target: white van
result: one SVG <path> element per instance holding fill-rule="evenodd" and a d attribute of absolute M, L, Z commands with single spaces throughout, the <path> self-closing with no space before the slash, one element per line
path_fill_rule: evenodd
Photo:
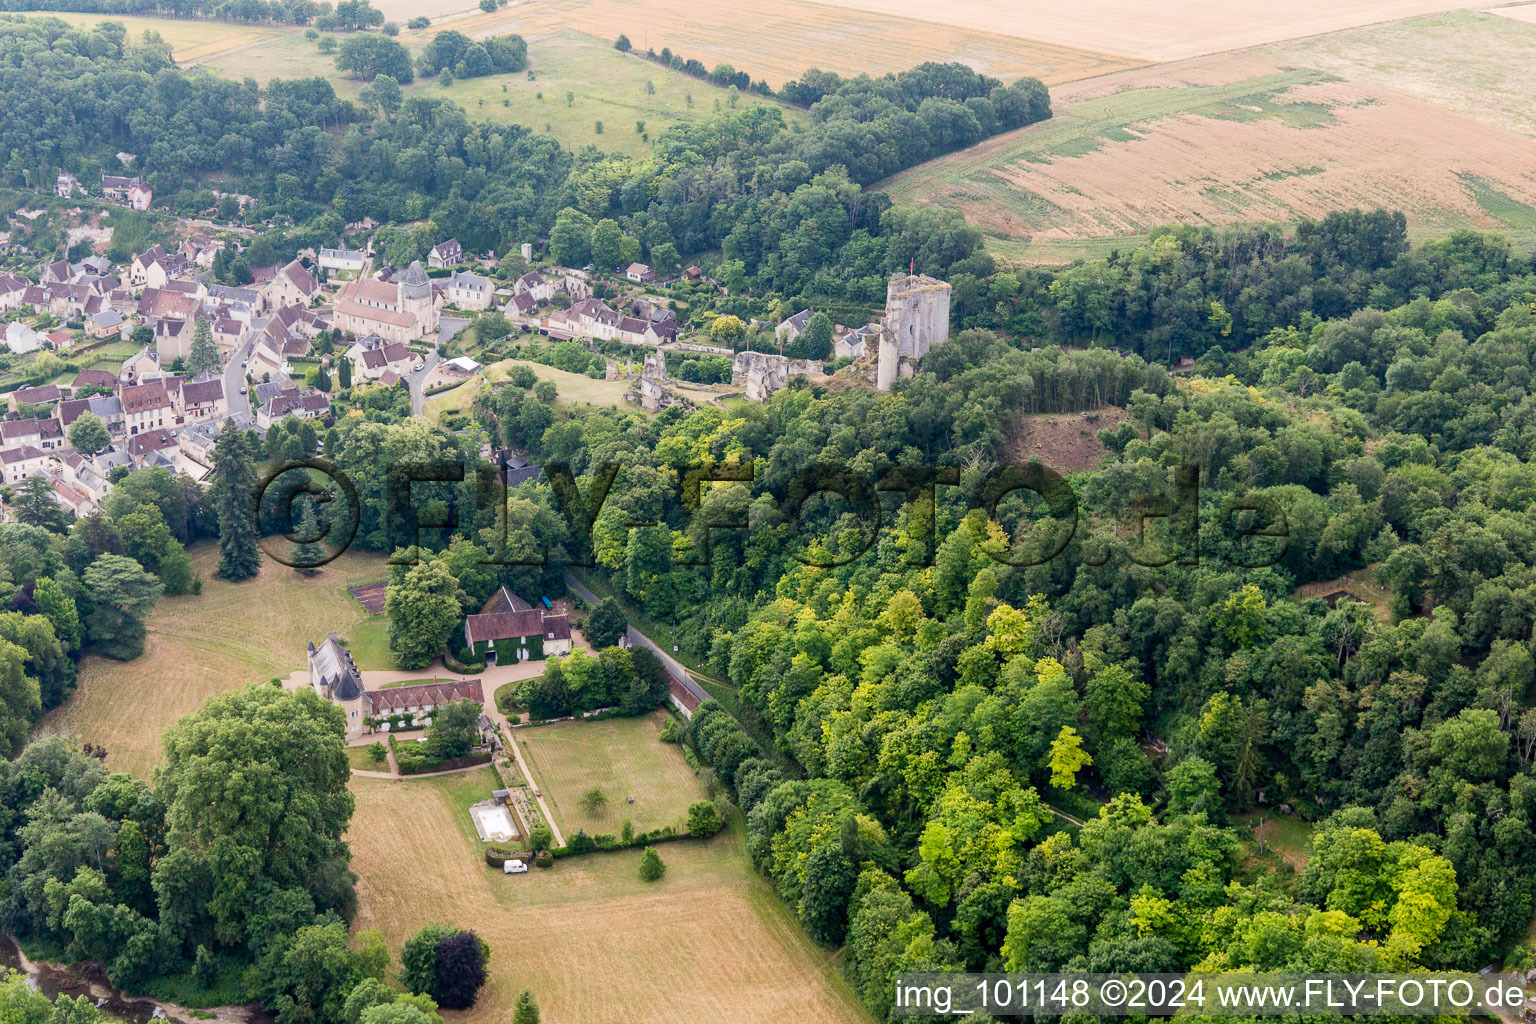
<path fill-rule="evenodd" d="M 508 874 L 527 873 L 529 869 L 528 865 L 520 859 L 508 859 L 504 864 L 504 873 Z"/>

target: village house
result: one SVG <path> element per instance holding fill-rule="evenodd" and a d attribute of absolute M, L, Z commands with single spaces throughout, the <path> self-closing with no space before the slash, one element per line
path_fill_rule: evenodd
<path fill-rule="evenodd" d="M 328 272 L 361 272 L 366 264 L 367 258 L 366 252 L 359 250 L 321 248 L 318 255 L 318 266 Z"/>
<path fill-rule="evenodd" d="M 50 467 L 45 467 L 44 474 L 48 479 L 53 500 L 73 517 L 77 518 L 87 514 L 95 507 L 95 503 L 89 494 L 76 485 L 63 479 L 56 470 L 50 471 Z"/>
<path fill-rule="evenodd" d="M 147 430 L 128 439 L 126 446 L 127 454 L 136 466 L 141 468 L 147 465 L 165 464 L 170 461 L 167 456 L 177 448 L 177 443 L 170 431 L 162 428 L 156 428 Z"/>
<path fill-rule="evenodd" d="M 291 336 L 309 339 L 318 335 L 321 331 L 329 329 L 329 322 L 324 311 L 314 310 L 304 306 L 293 304 L 278 308 L 271 318 Z"/>
<path fill-rule="evenodd" d="M 148 186 L 137 182 L 128 189 L 125 198 L 127 205 L 134 210 L 143 211 L 149 208 L 153 200 L 153 192 Z"/>
<path fill-rule="evenodd" d="M 64 429 L 58 419 L 50 417 L 45 419 L 31 418 L 0 421 L 0 447 L 8 448 L 29 445 L 48 451 L 64 447 Z"/>
<path fill-rule="evenodd" d="M 45 286 L 66 285 L 72 282 L 75 276 L 75 271 L 72 265 L 66 260 L 57 260 L 44 264 L 40 271 L 39 280 L 41 285 Z"/>
<path fill-rule="evenodd" d="M 443 269 L 458 265 L 463 261 L 463 252 L 462 247 L 456 239 L 449 239 L 434 246 L 428 256 L 428 266 L 433 269 Z"/>
<path fill-rule="evenodd" d="M 95 339 L 104 339 L 123 336 L 128 325 L 121 314 L 111 308 L 91 315 L 86 321 L 86 331 L 89 336 Z"/>
<path fill-rule="evenodd" d="M 329 410 L 329 398 L 324 394 L 312 388 L 289 386 L 280 389 L 256 409 L 256 421 L 258 428 L 264 431 L 280 420 L 290 417 L 301 419 L 316 419 L 325 416 Z"/>
<path fill-rule="evenodd" d="M 627 344 L 656 344 L 675 338 L 676 333 L 675 324 L 653 323 L 649 320 L 625 315 L 612 309 L 600 299 L 588 298 L 576 303 L 567 310 L 551 313 L 547 320 L 546 331 L 551 338 L 566 340 L 583 337 L 604 340 L 617 340 Z"/>
<path fill-rule="evenodd" d="M 658 278 L 651 266 L 641 263 L 631 263 L 627 268 L 625 274 L 627 280 L 637 283 L 652 283 Z"/>
<path fill-rule="evenodd" d="M 263 331 L 250 353 L 246 368 L 251 377 L 256 379 L 287 378 L 292 368 L 281 351 L 282 343 L 281 338 L 274 340 L 269 332 Z"/>
<path fill-rule="evenodd" d="M 506 664 L 570 654 L 572 647 L 568 615 L 548 613 L 503 587 L 487 603 L 479 614 L 466 616 L 465 643 L 477 657 L 484 657 L 488 663 Z"/>
<path fill-rule="evenodd" d="M 780 345 L 786 345 L 792 342 L 807 328 L 814 313 L 811 309 L 804 309 L 779 323 L 775 330 L 775 337 Z"/>
<path fill-rule="evenodd" d="M 252 288 L 234 287 L 215 284 L 209 287 L 206 303 L 221 315 L 241 322 L 248 326 L 253 318 L 262 311 L 262 296 L 260 291 Z"/>
<path fill-rule="evenodd" d="M 224 242 L 202 236 L 186 239 L 178 248 L 177 253 L 186 258 L 190 264 L 205 269 L 211 269 L 218 254 L 224 247 Z"/>
<path fill-rule="evenodd" d="M 495 287 L 490 279 L 473 273 L 456 271 L 448 280 L 443 289 L 449 304 L 459 309 L 470 310 L 482 310 L 490 308 L 494 299 Z"/>
<path fill-rule="evenodd" d="M 119 384 L 133 385 L 161 374 L 159 357 L 152 345 L 146 345 L 122 364 L 119 373 Z"/>
<path fill-rule="evenodd" d="M 32 406 L 49 405 L 60 401 L 65 397 L 62 390 L 58 386 L 51 384 L 19 389 L 10 393 L 8 400 L 9 407 L 13 412 L 18 411 L 21 406 L 28 405 Z"/>
<path fill-rule="evenodd" d="M 834 341 L 834 358 L 848 358 L 859 359 L 875 355 L 881 328 L 879 324 L 872 323 L 843 334 Z"/>
<path fill-rule="evenodd" d="M 42 335 L 30 327 L 18 321 L 13 321 L 7 325 L 5 332 L 5 342 L 10 351 L 15 354 L 26 354 L 39 350 L 42 343 Z"/>
<path fill-rule="evenodd" d="M 246 332 L 247 325 L 236 319 L 218 315 L 211 322 L 210 327 L 213 340 L 220 353 L 221 359 L 227 361 Z"/>
<path fill-rule="evenodd" d="M 178 437 L 179 448 L 188 458 L 207 468 L 211 468 L 213 451 L 223 424 L 220 419 L 211 419 L 201 422 L 189 423 Z"/>
<path fill-rule="evenodd" d="M 398 342 L 386 342 L 377 335 L 370 335 L 362 338 L 349 349 L 345 356 L 352 364 L 354 379 L 378 380 L 387 372 L 392 371 L 398 376 L 403 376 L 410 372 L 417 357 L 404 345 Z"/>
<path fill-rule="evenodd" d="M 525 295 L 531 298 L 535 304 L 542 304 L 552 301 L 557 285 L 536 272 L 529 272 L 517 278 L 514 284 L 514 296 L 521 296 Z"/>
<path fill-rule="evenodd" d="M 23 445 L 18 447 L 0 449 L 0 478 L 6 484 L 14 486 L 29 476 L 38 475 L 46 472 L 49 456 L 41 450 L 31 445 Z"/>
<path fill-rule="evenodd" d="M 20 308 L 24 296 L 31 282 L 21 276 L 8 273 L 0 272 L 0 312 L 6 312 Z"/>
<path fill-rule="evenodd" d="M 227 414 L 228 408 L 222 377 L 206 373 L 191 381 L 183 383 L 178 392 L 176 407 L 181 422 L 220 421 Z"/>
<path fill-rule="evenodd" d="M 190 353 L 191 343 L 195 333 L 195 325 L 180 319 L 166 319 L 154 322 L 155 350 L 162 365 L 168 365 L 179 359 L 185 359 Z"/>
<path fill-rule="evenodd" d="M 174 423 L 174 410 L 164 379 L 157 378 L 143 383 L 124 387 L 120 394 L 124 416 L 124 426 L 130 436 L 152 429 L 165 427 Z"/>
<path fill-rule="evenodd" d="M 108 370 L 86 369 L 78 371 L 69 386 L 70 398 L 82 398 L 94 393 L 105 392 L 115 392 L 118 382 L 117 375 Z"/>
<path fill-rule="evenodd" d="M 150 286 L 143 290 L 137 312 L 142 320 L 166 320 L 188 321 L 196 317 L 201 309 L 201 303 L 198 297 L 173 288 L 157 288 Z"/>
<path fill-rule="evenodd" d="M 123 413 L 120 399 L 114 394 L 109 395 L 85 397 L 62 401 L 53 409 L 53 417 L 57 419 L 62 429 L 66 431 L 82 413 L 89 411 L 101 420 L 110 433 L 117 434 L 123 431 Z"/>
<path fill-rule="evenodd" d="M 514 294 L 502 308 L 502 312 L 510 318 L 529 317 L 533 314 L 536 304 L 532 296 L 526 293 Z"/>
<path fill-rule="evenodd" d="M 72 172 L 63 169 L 57 176 L 55 188 L 57 197 L 72 198 L 76 190 L 84 192 L 84 188 Z"/>
<path fill-rule="evenodd" d="M 396 275 L 390 282 L 361 278 L 348 282 L 341 290 L 335 304 L 335 326 L 359 336 L 375 333 L 387 341 L 404 342 L 435 333 L 438 329 L 436 294 L 426 273 L 418 262 L 413 262 L 410 267 Z"/>
<path fill-rule="evenodd" d="M 306 308 L 321 291 L 320 283 L 300 261 L 294 260 L 279 269 L 268 284 L 261 290 L 266 308 L 273 310 L 296 304 Z"/>
<path fill-rule="evenodd" d="M 169 254 L 159 244 L 155 244 L 143 253 L 136 255 L 130 265 L 130 283 L 135 286 L 161 288 L 186 270 L 187 266 L 186 258 L 180 254 Z"/>
<path fill-rule="evenodd" d="M 103 174 L 101 178 L 101 188 L 103 196 L 109 199 L 121 202 L 127 201 L 130 190 L 136 187 L 143 187 L 142 179 L 136 176 L 132 177 Z"/>
<path fill-rule="evenodd" d="M 84 493 L 91 504 L 96 505 L 102 501 L 112 487 L 105 476 L 97 471 L 92 461 L 84 455 L 71 450 L 63 450 L 55 456 L 59 464 L 57 473 L 60 478 Z M 76 511 L 77 516 L 83 513 Z"/>

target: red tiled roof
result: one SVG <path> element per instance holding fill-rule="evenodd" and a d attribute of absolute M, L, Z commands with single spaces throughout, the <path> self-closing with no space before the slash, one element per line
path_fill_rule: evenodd
<path fill-rule="evenodd" d="M 430 705 L 436 707 L 459 700 L 467 699 L 483 705 L 484 701 L 483 690 L 480 679 L 472 679 L 365 691 L 363 697 L 368 715 L 377 715 L 401 712 L 413 707 L 420 708 Z"/>
<path fill-rule="evenodd" d="M 475 643 L 530 636 L 544 636 L 543 615 L 538 609 L 471 615 L 466 618 L 466 634 L 471 644 Z"/>

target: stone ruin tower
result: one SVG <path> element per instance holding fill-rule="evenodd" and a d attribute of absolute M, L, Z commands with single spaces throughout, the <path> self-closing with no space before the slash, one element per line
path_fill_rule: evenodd
<path fill-rule="evenodd" d="M 897 376 L 910 377 L 915 374 L 917 364 L 933 346 L 946 340 L 949 334 L 951 286 L 946 282 L 924 275 L 896 273 L 888 282 L 886 312 L 879 337 L 876 381 L 878 390 L 888 392 Z"/>
<path fill-rule="evenodd" d="M 659 412 L 663 406 L 663 389 L 662 382 L 666 380 L 666 367 L 664 354 L 659 351 L 652 351 L 645 355 L 639 388 L 642 408 L 650 412 Z"/>

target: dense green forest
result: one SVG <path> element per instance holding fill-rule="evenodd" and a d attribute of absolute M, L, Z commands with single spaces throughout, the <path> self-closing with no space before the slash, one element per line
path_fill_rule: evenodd
<path fill-rule="evenodd" d="M 731 712 L 708 704 L 693 721 L 692 740 L 747 812 L 752 855 L 819 941 L 845 944 L 845 967 L 868 1004 L 883 1015 L 895 971 L 920 968 L 1177 970 L 1185 967 L 1358 970 L 1482 966 L 1523 938 L 1533 907 L 1536 686 L 1531 369 L 1536 343 L 1536 276 L 1502 239 L 1463 233 L 1409 252 L 1393 215 L 1348 215 L 1305 226 L 1234 269 L 1231 259 L 1256 233 L 1162 232 L 1141 249 L 1033 283 L 1040 322 L 1064 317 L 1076 294 L 1059 283 L 1137 268 L 1190 281 L 1258 280 L 1266 263 L 1339 288 L 1264 307 L 1269 328 L 1253 343 L 1206 347 L 1193 375 L 1178 380 L 1134 353 L 1037 347 L 972 327 L 938 348 L 891 395 L 791 387 L 762 407 L 642 416 L 615 411 L 524 422 L 533 399 L 510 388 L 482 410 L 510 442 L 574 466 L 584 495 L 610 464 L 621 467 L 584 547 L 579 527 L 566 535 L 573 557 L 585 552 L 626 598 L 732 686 Z M 1013 433 L 1029 413 L 1091 410 L 1109 403 L 1127 408 L 1131 421 L 1100 436 L 1108 451 L 1100 470 L 1073 476 L 1077 527 L 1055 557 L 1035 565 L 1065 531 L 1037 501 L 987 514 L 986 476 L 1013 460 Z M 874 481 L 893 467 L 951 467 L 954 485 L 889 491 L 879 529 L 840 496 L 811 499 L 794 520 L 784 510 L 794 477 L 822 462 Z M 1230 815 L 1279 807 L 1319 825 L 1305 873 L 1264 879 L 1239 862 L 1243 838 Z M 1292 597 L 1297 587 L 1358 570 L 1387 590 L 1386 605 Z M 753 483 L 715 483 L 695 505 L 683 503 L 682 474 L 695 467 L 753 467 Z M 1198 470 L 1198 499 L 1180 506 L 1176 468 Z M 1382 225 L 1396 234 L 1384 249 L 1350 240 Z M 1067 830 L 1048 804 L 1089 820 Z M 995 314 L 978 301 L 961 318 Z M 1138 540 L 1138 520 L 1161 514 Z"/>
<path fill-rule="evenodd" d="M 1536 539 L 1528 515 L 1536 486 L 1536 274 L 1502 237 L 1463 232 L 1410 248 L 1401 214 L 1356 211 L 1288 227 L 1164 228 L 1135 248 L 1056 272 L 998 266 L 952 211 L 895 209 L 871 185 L 893 171 L 1050 112 L 1038 82 L 1002 87 L 961 68 L 930 65 L 899 76 L 829 83 L 801 129 L 759 106 L 665 132 L 647 160 L 562 151 L 551 138 L 472 122 L 446 102 L 342 102 L 323 80 L 255 86 L 179 75 L 161 54 L 110 30 L 0 22 L 7 184 L 133 148 L 163 192 L 201 188 L 212 170 L 239 181 L 288 241 L 366 215 L 391 223 L 420 219 L 478 249 L 545 235 L 559 259 L 585 259 L 605 219 L 639 255 L 717 254 L 731 295 L 697 300 L 718 311 L 819 296 L 872 305 L 891 271 L 913 264 L 954 284 L 954 334 L 890 393 L 795 384 L 760 407 L 639 412 L 555 405 L 553 391 L 513 381 L 475 407 L 478 422 L 552 471 L 491 503 L 473 476 L 416 490 L 416 517 L 394 515 L 390 467 L 418 462 L 474 463 L 475 442 L 411 419 L 399 393 L 376 389 L 332 426 L 223 437 L 208 505 L 152 487 L 138 504 L 77 525 L 0 526 L 0 557 L 18 591 L 47 580 L 84 603 L 92 569 L 149 567 L 113 553 L 108 527 L 143 508 L 179 541 L 215 530 L 234 556 L 249 525 L 237 492 L 262 461 L 324 453 L 359 486 L 359 547 L 388 552 L 422 542 L 422 564 L 395 574 L 465 609 L 505 582 L 520 591 L 558 593 L 566 565 L 584 563 L 726 685 L 694 717 L 688 740 L 745 813 L 752 858 L 816 940 L 833 947 L 864 1002 L 885 1018 L 896 972 L 917 969 L 1472 969 L 1515 952 L 1536 908 Z M 81 893 L 141 941 L 183 965 L 202 947 L 259 966 L 265 937 L 348 916 L 342 868 L 299 883 L 276 861 L 269 879 L 293 917 L 264 925 L 229 892 L 199 909 L 171 875 Z M 1071 507 L 999 492 L 1029 415 L 1086 413 L 1112 404 L 1127 411 L 1096 470 L 1071 476 Z M 10 848 L 11 925 L 84 946 L 96 934 L 49 913 L 76 865 L 36 868 L 51 842 Z M 1258 809 L 1316 825 L 1305 871 L 1245 861 L 1243 815 Z M 16 762 L 5 804 L 18 822 L 60 785 Z M 1385 589 L 1384 602 L 1304 597 L 1297 589 L 1350 575 Z M 154 818 L 93 808 L 94 789 L 49 819 L 152 823 Z M 185 846 L 196 879 L 197 828 L 166 813 L 167 858 Z M 795 508 L 809 470 L 878 506 L 821 493 Z M 168 810 L 186 793 L 169 767 L 152 792 Z M 694 468 L 751 480 L 684 487 Z M 36 712 L 21 689 L 13 754 Z M 393 228 L 386 244 L 417 248 L 417 235 Z M 174 576 L 178 547 L 153 551 Z"/>
<path fill-rule="evenodd" d="M 425 531 L 421 581 L 474 605 L 498 585 L 557 588 L 565 565 L 591 563 L 634 608 L 729 685 L 693 719 L 690 741 L 747 814 L 750 852 L 818 942 L 844 946 L 844 967 L 868 1005 L 885 1015 L 895 972 L 910 969 L 1398 969 L 1478 967 L 1518 950 L 1534 908 L 1536 539 L 1527 516 L 1535 481 L 1529 368 L 1536 353 L 1536 275 L 1501 238 L 1463 233 L 1409 250 L 1393 214 L 1342 214 L 1288 233 L 1250 261 L 1291 267 L 1296 302 L 1264 305 L 1271 327 L 1247 345 L 1207 323 L 1194 371 L 1178 378 L 1132 351 L 1063 348 L 977 326 L 958 331 L 890 394 L 794 385 L 760 407 L 641 413 L 557 406 L 527 382 L 509 383 L 475 410 L 482 423 L 553 471 L 511 493 L 503 519 L 469 480 L 422 491 L 420 523 L 458 511 L 458 531 Z M 1262 274 L 1231 262 L 1255 232 L 1158 231 L 1144 248 L 1056 275 L 991 271 L 985 287 L 1031 297 L 1037 324 L 1061 324 L 1073 296 L 1059 281 L 1150 266 L 1137 288 Z M 412 542 L 391 523 L 386 468 L 398 460 L 469 458 L 465 443 L 383 408 L 343 419 L 317 441 L 361 485 L 363 545 L 387 551 Z M 1124 407 L 1130 420 L 1101 434 L 1103 465 L 1069 477 L 1076 513 L 1016 493 L 991 507 L 1029 415 L 1089 411 Z M 1244 862 L 1244 816 L 1256 811 L 1316 824 L 1306 870 Z M 880 511 L 837 495 L 791 498 L 810 471 L 879 499 Z M 1363 582 L 1325 585 L 1384 600 L 1301 598 L 1296 588 L 1353 573 Z M 1005 321 L 1014 303 L 967 300 L 961 322 Z M 587 705 L 549 678 L 538 698 L 554 709 Z M 684 477 L 699 469 L 752 482 L 715 482 L 689 498 Z M 1387 250 L 1362 243 L 1386 224 Z"/>

